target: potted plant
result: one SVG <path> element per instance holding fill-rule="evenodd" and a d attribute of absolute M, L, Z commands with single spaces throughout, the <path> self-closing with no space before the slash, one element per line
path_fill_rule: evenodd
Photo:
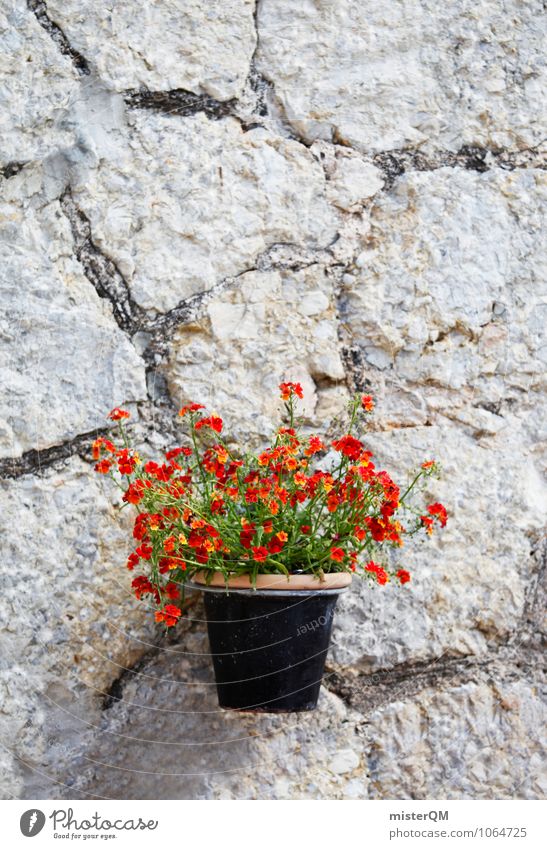
<path fill-rule="evenodd" d="M 138 512 L 133 527 L 134 546 L 126 566 L 136 574 L 132 582 L 135 596 L 153 603 L 156 621 L 171 629 L 180 620 L 188 587 L 203 590 L 220 707 L 239 710 L 284 711 L 313 710 L 317 703 L 337 597 L 349 587 L 353 574 L 379 585 L 406 585 L 412 580 L 406 568 L 391 569 L 379 552 L 402 545 L 403 537 L 446 525 L 447 511 L 439 502 L 417 511 L 408 499 L 439 468 L 433 460 L 422 463 L 403 493 L 386 472 L 375 468 L 372 454 L 357 435 L 361 422 L 375 407 L 371 396 L 356 396 L 351 403 L 346 431 L 327 445 L 318 435 L 305 434 L 295 412 L 303 393 L 300 384 L 286 381 L 279 386 L 286 416 L 268 448 L 243 455 L 224 441 L 222 419 L 197 403 L 186 404 L 179 413 L 189 427 L 185 444 L 167 451 L 163 462 L 143 461 L 129 443 L 124 423 L 130 414 L 116 407 L 108 416 L 119 423 L 121 445 L 101 436 L 92 444 L 96 472 L 110 475 L 123 492 L 123 506 L 134 505 Z"/>

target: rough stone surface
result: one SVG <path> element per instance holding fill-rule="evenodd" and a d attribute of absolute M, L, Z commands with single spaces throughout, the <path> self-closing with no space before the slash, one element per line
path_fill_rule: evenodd
<path fill-rule="evenodd" d="M 43 206 L 42 179 L 39 170 L 29 174 L 25 171 L 8 181 L 0 209 L 0 293 L 4 312 L 0 322 L 1 380 L 7 403 L 0 413 L 0 457 L 17 457 L 31 449 L 43 449 L 106 425 L 105 414 L 117 404 L 141 400 L 146 396 L 143 364 L 129 341 L 115 325 L 110 305 L 99 297 L 84 275 L 82 268 L 74 256 L 70 228 L 57 200 Z"/>
<path fill-rule="evenodd" d="M 99 718 L 101 699 L 125 667 L 130 667 L 154 641 L 154 626 L 145 609 L 137 609 L 132 600 L 129 574 L 124 570 L 127 534 L 131 526 L 128 515 L 113 509 L 111 494 L 100 479 L 90 478 L 87 464 L 76 458 L 60 471 L 50 471 L 42 477 L 27 475 L 15 480 L 0 481 L 0 530 L 5 564 L 18 564 L 4 575 L 0 614 L 2 623 L 1 714 L 3 718 L 2 743 L 20 760 L 15 773 L 24 777 L 26 787 L 43 784 L 47 775 L 72 755 Z"/>
<path fill-rule="evenodd" d="M 226 277 L 233 277 L 254 267 L 260 255 L 275 243 L 295 243 L 311 248 L 327 246 L 336 236 L 336 213 L 326 203 L 323 171 L 313 155 L 296 142 L 278 138 L 259 128 L 245 134 L 235 119 L 214 122 L 201 115 L 184 120 L 180 117 L 133 113 L 133 128 L 118 156 L 102 160 L 98 169 L 76 187 L 75 198 L 89 218 L 96 243 L 116 262 L 137 301 L 146 308 L 163 311 L 175 307 L 186 298 L 209 289 Z"/>
<path fill-rule="evenodd" d="M 199 94 L 204 93 L 222 101 L 238 96 L 247 76 L 256 38 L 253 18 L 254 0 L 230 0 L 220 3 L 203 3 L 192 0 L 163 0 L 145 5 L 135 0 L 103 6 L 97 3 L 85 9 L 78 0 L 48 0 L 47 6 L 51 19 L 60 25 L 72 44 L 88 59 L 90 65 L 107 85 L 117 91 L 142 87 L 154 90 L 186 89 Z"/>
<path fill-rule="evenodd" d="M 63 117 L 77 90 L 77 75 L 68 58 L 62 55 L 28 9 L 25 0 L 4 0 L 0 12 L 0 168 L 4 163 L 23 162 L 44 156 L 56 148 L 73 143 L 73 137 L 69 129 L 63 125 Z"/>
<path fill-rule="evenodd" d="M 413 173 L 401 178 L 390 193 L 376 199 L 371 212 L 369 234 L 343 286 L 343 314 L 351 328 L 352 339 L 362 347 L 367 365 L 375 369 L 386 388 L 387 404 L 379 414 L 417 424 L 478 411 L 477 429 L 495 433 L 505 423 L 495 417 L 502 409 L 521 417 L 535 393 L 545 387 L 546 353 L 544 334 L 547 288 L 543 271 L 547 258 L 543 233 L 547 184 L 544 171 L 487 172 L 482 174 L 443 167 L 433 172 Z M 413 387 L 428 385 L 428 393 L 414 392 Z"/>
<path fill-rule="evenodd" d="M 426 690 L 414 700 L 393 703 L 369 716 L 368 732 L 372 741 L 369 755 L 370 775 L 370 798 L 409 799 L 415 798 L 482 799 L 543 798 L 547 789 L 543 764 L 545 740 L 542 730 L 545 720 L 545 703 L 534 683 L 512 682 L 468 683 L 439 692 Z"/>
<path fill-rule="evenodd" d="M 312 265 L 298 272 L 268 271 L 252 271 L 240 277 L 238 287 L 209 300 L 202 322 L 179 328 L 173 340 L 172 353 L 168 371 L 172 396 L 182 403 L 200 396 L 214 410 L 222 410 L 228 430 L 241 442 L 258 437 L 264 440 L 270 437 L 281 414 L 277 388 L 280 382 L 292 375 L 302 383 L 306 394 L 304 412 L 315 421 L 318 396 L 316 384 L 323 380 L 335 382 L 344 380 L 344 369 L 337 346 L 337 323 L 332 284 L 321 265 Z M 220 368 L 225 377 L 217 381 L 211 380 L 212 372 Z"/>
<path fill-rule="evenodd" d="M 533 146 L 544 139 L 544 126 L 537 105 L 545 95 L 545 69 L 543 51 L 542 2 L 498 4 L 495 0 L 482 0 L 481 4 L 453 0 L 440 6 L 430 0 L 408 0 L 395 4 L 349 0 L 324 0 L 296 3 L 291 0 L 261 0 L 258 7 L 259 45 L 257 67 L 273 85 L 278 106 L 289 125 L 306 140 L 327 139 L 364 151 L 381 151 L 418 146 L 456 150 L 464 145 L 475 144 L 496 148 Z"/>
<path fill-rule="evenodd" d="M 545 582 L 545 416 L 545 182 L 541 3 L 407 1 L 395 4 L 344 0 L 191 2 L 83 4 L 78 0 L 7 0 L 1 10 L 0 295 L 5 316 L 0 326 L 0 521 L 4 572 L 0 611 L 0 795 L 5 798 L 406 799 L 543 798 Z M 238 715 L 218 711 L 200 601 L 191 597 L 183 622 L 166 638 L 128 594 L 129 511 L 116 512 L 108 483 L 91 472 L 89 444 L 111 406 L 131 405 L 139 447 L 148 455 L 179 439 L 178 405 L 201 400 L 225 417 L 227 431 L 245 447 L 263 442 L 277 418 L 276 385 L 283 379 L 301 380 L 306 392 L 305 427 L 330 431 L 353 391 L 370 391 L 378 401 L 367 439 L 380 465 L 404 483 L 408 468 L 434 456 L 444 467 L 442 481 L 431 481 L 425 497 L 446 502 L 451 519 L 444 533 L 395 553 L 414 577 L 407 587 L 370 588 L 356 583 L 339 601 L 319 712 L 312 716 Z"/>
<path fill-rule="evenodd" d="M 362 798 L 366 795 L 367 779 L 362 760 L 362 742 L 356 732 L 360 717 L 332 694 L 324 692 L 312 728 L 307 715 L 272 716 L 223 712 L 219 710 L 202 627 L 203 610 L 199 607 L 192 626 L 184 641 L 170 646 L 128 680 L 124 688 L 123 700 L 104 711 L 99 732 L 80 758 L 75 758 L 67 767 L 70 784 L 65 796 L 85 798 L 89 795 L 132 798 L 157 798 L 157 783 L 161 781 L 165 798 L 288 798 L 323 798 L 326 794 L 343 799 L 353 776 L 353 795 Z"/>
<path fill-rule="evenodd" d="M 453 427 L 432 426 L 395 429 L 390 432 L 372 434 L 366 442 L 376 454 L 378 467 L 385 469 L 404 485 L 408 479 L 406 470 L 417 466 L 417 460 L 434 458 L 443 466 L 442 480 L 430 482 L 429 491 L 415 499 L 418 504 L 429 494 L 428 503 L 437 498 L 445 504 L 452 518 L 443 533 L 428 540 L 407 541 L 392 559 L 413 574 L 412 587 L 392 588 L 390 592 L 355 581 L 351 592 L 341 598 L 334 633 L 333 659 L 341 664 L 371 671 L 407 662 L 449 655 L 483 655 L 492 643 L 498 644 L 518 629 L 524 610 L 527 587 L 536 569 L 530 559 L 530 551 L 543 529 L 547 489 L 528 456 L 501 436 L 501 445 L 479 446 L 473 437 Z"/>

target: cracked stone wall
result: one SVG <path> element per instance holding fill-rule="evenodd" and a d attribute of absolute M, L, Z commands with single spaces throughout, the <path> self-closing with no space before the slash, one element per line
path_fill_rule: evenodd
<path fill-rule="evenodd" d="M 542 649 L 545 630 L 545 378 L 547 359 L 544 215 L 546 206 L 544 22 L 541 2 L 406 0 L 233 0 L 211 3 L 183 0 L 85 5 L 81 0 L 4 0 L 0 13 L 0 283 L 1 293 L 0 522 L 2 550 L 0 705 L 1 794 L 5 798 L 540 798 L 546 794 Z M 369 444 L 392 474 L 402 476 L 416 458 L 436 457 L 445 475 L 430 493 L 446 503 L 452 518 L 443 536 L 403 551 L 415 579 L 408 593 L 354 586 L 339 603 L 324 686 L 317 715 L 251 716 L 223 714 L 217 709 L 199 598 L 176 632 L 164 637 L 145 608 L 133 604 L 124 565 L 129 517 L 114 512 L 110 492 L 89 470 L 90 441 L 108 428 L 103 414 L 117 404 L 133 410 L 136 440 L 149 452 L 177 439 L 176 410 L 182 401 L 198 398 L 223 414 L 236 441 L 261 443 L 276 416 L 272 395 L 283 377 L 304 383 L 308 424 L 328 429 L 354 390 L 369 390 L 379 400 Z"/>

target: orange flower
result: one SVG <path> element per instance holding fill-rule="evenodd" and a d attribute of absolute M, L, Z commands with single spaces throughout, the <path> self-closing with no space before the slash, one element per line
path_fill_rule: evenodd
<path fill-rule="evenodd" d="M 115 446 L 111 441 L 106 439 L 102 437 L 100 437 L 94 441 L 92 445 L 92 455 L 94 460 L 98 460 L 100 457 L 101 449 L 103 448 L 110 453 L 115 453 Z"/>
<path fill-rule="evenodd" d="M 308 446 L 304 452 L 307 456 L 311 456 L 324 450 L 325 450 L 326 446 L 318 436 L 312 436 L 309 440 Z"/>
<path fill-rule="evenodd" d="M 272 500 L 268 502 L 268 508 L 271 514 L 275 516 L 279 513 L 279 509 L 280 509 L 278 501 Z"/>
<path fill-rule="evenodd" d="M 163 621 L 167 627 L 171 627 L 177 624 L 177 622 L 181 615 L 181 610 L 174 605 L 168 604 L 161 610 L 155 612 L 155 621 L 159 623 Z"/>
<path fill-rule="evenodd" d="M 122 419 L 130 418 L 130 412 L 126 411 L 119 408 L 114 408 L 108 415 L 107 417 L 114 421 L 118 421 Z"/>
<path fill-rule="evenodd" d="M 168 536 L 164 541 L 163 546 L 164 550 L 168 553 L 170 553 L 174 550 L 176 545 L 176 541 L 174 537 L 172 536 Z"/>
<path fill-rule="evenodd" d="M 421 464 L 421 468 L 423 469 L 427 469 L 431 468 L 436 465 L 436 461 L 434 460 L 429 460 L 431 461 L 426 461 Z"/>
<path fill-rule="evenodd" d="M 191 403 L 182 407 L 179 412 L 179 416 L 184 417 L 187 413 L 191 412 L 195 412 L 201 409 L 205 409 L 204 405 L 195 403 Z"/>
<path fill-rule="evenodd" d="M 342 548 L 337 547 L 333 547 L 330 551 L 330 559 L 337 562 L 341 562 L 345 557 L 345 553 Z"/>
<path fill-rule="evenodd" d="M 433 527 L 434 521 L 431 516 L 422 515 L 420 517 L 422 524 L 426 529 L 427 534 L 431 536 L 433 532 Z"/>
<path fill-rule="evenodd" d="M 302 387 L 300 383 L 284 382 L 279 385 L 279 389 L 281 390 L 281 398 L 285 401 L 289 400 L 292 395 L 295 395 L 301 399 L 303 399 L 303 391 Z"/>
<path fill-rule="evenodd" d="M 107 474 L 112 466 L 112 462 L 106 459 L 103 459 L 94 466 L 94 470 L 99 473 L 103 474 Z"/>
<path fill-rule="evenodd" d="M 368 412 L 372 411 L 375 405 L 372 395 L 363 395 L 361 399 L 361 405 L 364 410 Z"/>

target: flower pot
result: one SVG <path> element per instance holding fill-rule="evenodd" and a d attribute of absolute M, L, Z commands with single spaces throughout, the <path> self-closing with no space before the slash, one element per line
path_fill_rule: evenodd
<path fill-rule="evenodd" d="M 335 606 L 339 595 L 351 583 L 351 575 L 344 572 L 326 576 L 324 583 L 311 576 L 291 575 L 289 580 L 281 575 L 259 575 L 255 590 L 246 576 L 229 580 L 227 588 L 222 576 L 216 575 L 208 586 L 202 573 L 194 577 L 194 587 L 203 590 L 210 645 L 220 706 L 225 709 L 270 712 L 310 711 L 316 707 L 328 649 Z"/>

